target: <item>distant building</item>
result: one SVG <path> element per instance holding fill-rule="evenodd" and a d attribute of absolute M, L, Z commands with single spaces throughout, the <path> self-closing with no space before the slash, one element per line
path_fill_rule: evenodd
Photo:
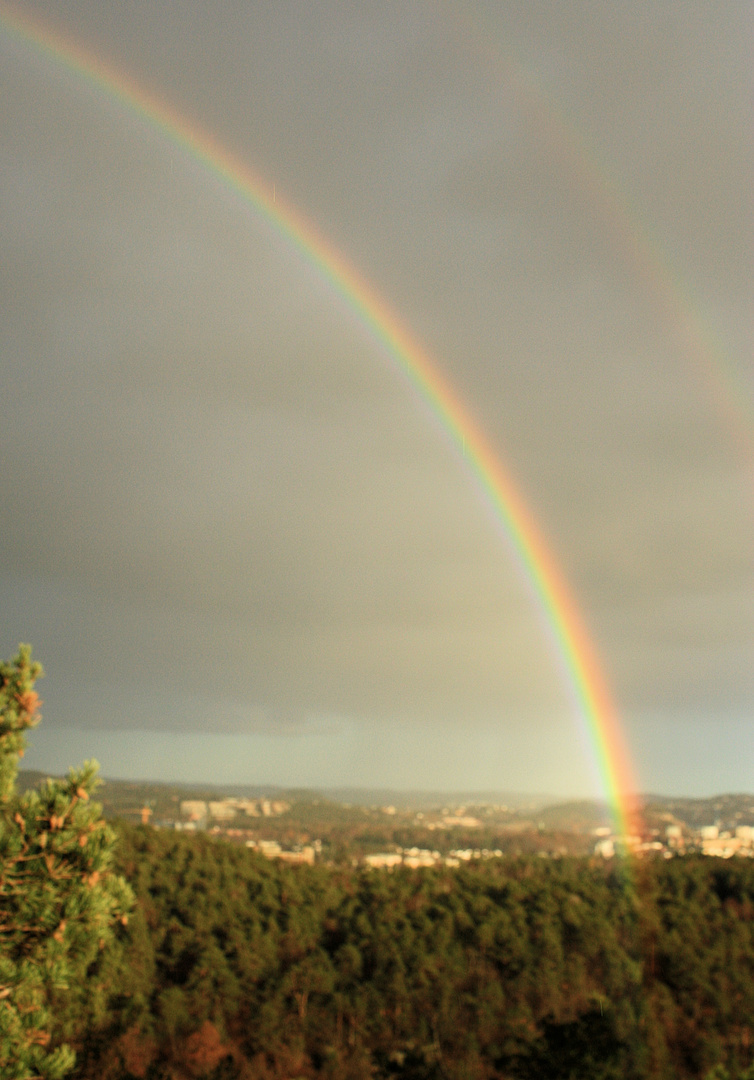
<path fill-rule="evenodd" d="M 207 802 L 200 800 L 185 800 L 180 803 L 180 812 L 182 817 L 187 818 L 191 821 L 197 821 L 207 817 Z"/>
<path fill-rule="evenodd" d="M 717 840 L 719 835 L 719 830 L 717 825 L 708 825 L 702 827 L 700 830 L 700 835 L 703 841 Z"/>
<path fill-rule="evenodd" d="M 474 859 L 480 859 L 482 856 L 482 852 L 478 849 L 458 849 L 450 852 L 451 857 L 457 858 L 462 861 L 470 861 Z"/>
<path fill-rule="evenodd" d="M 702 850 L 704 855 L 725 858 L 730 858 L 738 852 L 742 845 L 739 839 L 728 836 L 704 839 L 702 843 Z"/>
<path fill-rule="evenodd" d="M 208 805 L 209 813 L 210 817 L 218 821 L 225 821 L 232 820 L 236 815 L 236 801 L 231 799 L 226 799 L 221 801 L 210 801 Z"/>
<path fill-rule="evenodd" d="M 684 836 L 682 826 L 675 824 L 671 824 L 666 827 L 665 832 L 665 841 L 669 850 L 667 854 L 670 858 L 671 851 L 682 855 L 686 849 L 686 839 Z"/>
<path fill-rule="evenodd" d="M 431 852 L 425 849 L 418 849 L 414 848 L 404 854 L 403 861 L 403 865 L 411 868 L 430 867 L 435 865 L 439 860 L 439 852 Z"/>
<path fill-rule="evenodd" d="M 268 858 L 273 858 L 280 854 L 282 850 L 281 846 L 277 841 L 267 840 L 253 841 L 255 840 L 247 840 L 246 846 L 254 849 Z"/>
<path fill-rule="evenodd" d="M 315 852 L 312 846 L 307 845 L 296 851 L 279 851 L 275 857 L 282 861 L 292 864 L 304 864 L 313 865 L 315 860 Z"/>
<path fill-rule="evenodd" d="M 366 865 L 372 868 L 389 868 L 402 864 L 403 856 L 399 853 L 386 853 L 370 854 L 365 856 L 364 861 Z"/>
<path fill-rule="evenodd" d="M 279 842 L 271 840 L 246 840 L 246 847 L 257 851 L 268 859 L 277 859 L 292 864 L 304 864 L 313 865 L 315 861 L 315 846 L 308 845 L 294 851 L 283 850 Z"/>

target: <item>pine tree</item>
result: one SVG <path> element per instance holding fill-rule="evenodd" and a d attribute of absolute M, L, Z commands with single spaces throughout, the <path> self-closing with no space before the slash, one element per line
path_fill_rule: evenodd
<path fill-rule="evenodd" d="M 31 660 L 31 648 L 23 645 L 10 663 L 0 663 L 0 1080 L 59 1080 L 73 1068 L 75 1056 L 70 1047 L 58 1043 L 53 1005 L 68 988 L 80 987 L 119 921 L 125 924 L 132 900 L 129 886 L 110 870 L 114 835 L 101 818 L 101 807 L 90 799 L 96 787 L 97 763 L 90 761 L 61 781 L 47 781 L 38 789 L 19 795 L 16 789 L 18 762 L 25 749 L 25 732 L 39 723 L 39 699 L 33 684 L 43 673 L 40 665 Z"/>

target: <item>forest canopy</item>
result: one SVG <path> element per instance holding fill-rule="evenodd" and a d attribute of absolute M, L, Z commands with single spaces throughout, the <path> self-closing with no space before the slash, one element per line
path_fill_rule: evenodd
<path fill-rule="evenodd" d="M 0 672 L 0 1080 L 58 1080 L 256 1080 L 398 1078 L 421 1080 L 488 1078 L 609 1080 L 651 1078 L 751 1080 L 754 1003 L 754 864 L 692 857 L 627 864 L 584 858 L 512 858 L 451 868 L 376 870 L 354 865 L 283 865 L 211 835 L 105 823 L 91 797 L 97 783 L 94 763 L 19 796 L 15 776 L 26 733 L 39 719 L 35 684 L 42 671 L 24 647 Z"/>

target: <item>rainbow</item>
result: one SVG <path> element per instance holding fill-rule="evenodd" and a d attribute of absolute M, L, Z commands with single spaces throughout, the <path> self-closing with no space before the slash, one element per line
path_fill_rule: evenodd
<path fill-rule="evenodd" d="M 0 0 L 0 24 L 6 33 L 71 71 L 75 76 L 152 126 L 236 193 L 326 281 L 333 292 L 344 301 L 436 415 L 458 451 L 462 453 L 502 527 L 544 618 L 593 754 L 605 797 L 610 805 L 616 832 L 624 837 L 639 827 L 634 796 L 637 790 L 621 725 L 593 646 L 574 599 L 527 506 L 493 448 L 435 362 L 351 263 L 294 207 L 249 168 L 198 127 L 124 73 L 113 68 L 72 41 Z"/>
<path fill-rule="evenodd" d="M 455 32 L 461 32 L 478 63 L 481 59 L 493 77 L 516 98 L 518 108 L 523 109 L 560 168 L 560 173 L 589 195 L 591 211 L 600 218 L 601 233 L 613 241 L 614 247 L 637 280 L 646 286 L 646 295 L 660 321 L 664 322 L 690 365 L 725 433 L 750 470 L 754 458 L 751 389 L 698 313 L 699 305 L 655 237 L 599 155 L 567 113 L 538 86 L 528 68 L 495 44 L 495 26 L 467 4 L 452 4 L 448 10 L 455 16 Z"/>

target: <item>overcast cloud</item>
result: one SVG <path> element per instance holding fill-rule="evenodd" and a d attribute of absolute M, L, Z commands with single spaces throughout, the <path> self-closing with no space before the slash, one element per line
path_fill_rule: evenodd
<path fill-rule="evenodd" d="M 55 772 L 96 753 L 106 774 L 260 782 L 531 790 L 571 794 L 600 790 L 549 639 L 508 546 L 462 456 L 347 306 L 251 209 L 163 135 L 54 60 L 14 38 L 0 22 L 0 271 L 3 503 L 0 543 L 2 653 L 29 639 L 45 666 L 45 717 L 27 760 Z M 752 566 L 752 12 L 749 4 L 683 2 L 351 3 L 23 0 L 16 10 L 35 14 L 193 119 L 286 196 L 354 263 L 430 352 L 516 478 L 576 595 L 623 717 L 642 786 L 668 792 L 752 788 L 754 680 Z"/>

